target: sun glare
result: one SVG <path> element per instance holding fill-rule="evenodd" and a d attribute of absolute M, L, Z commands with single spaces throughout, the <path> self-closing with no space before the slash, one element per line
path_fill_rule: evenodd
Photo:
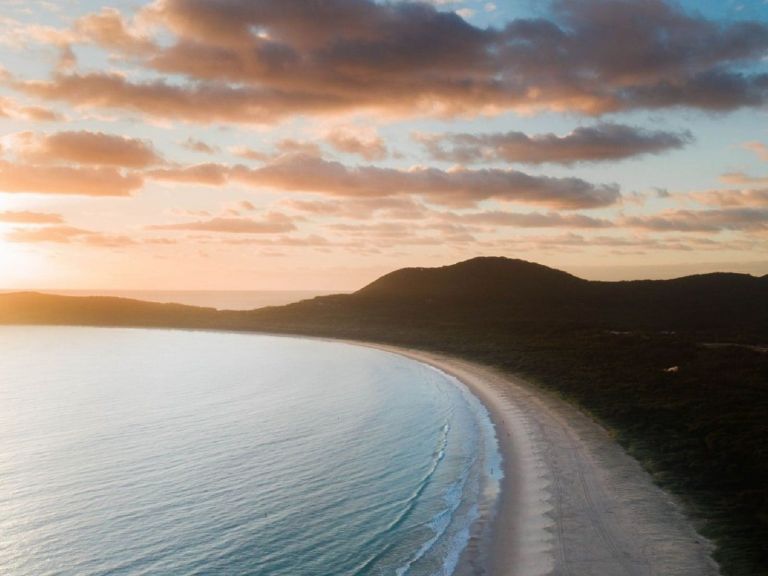
<path fill-rule="evenodd" d="M 13 255 L 12 248 L 8 243 L 0 239 L 0 268 L 2 271 L 2 278 L 5 279 L 6 275 L 10 272 L 9 268 L 13 259 Z"/>
<path fill-rule="evenodd" d="M 30 283 L 33 279 L 33 267 L 28 255 L 23 253 L 19 248 L 12 243 L 5 241 L 0 236 L 0 290 L 5 289 L 19 287 L 23 284 Z"/>

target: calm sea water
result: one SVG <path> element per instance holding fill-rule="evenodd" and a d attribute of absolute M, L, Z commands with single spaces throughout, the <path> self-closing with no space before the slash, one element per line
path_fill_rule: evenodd
<path fill-rule="evenodd" d="M 432 368 L 388 353 L 333 342 L 223 333 L 78 328 L 0 327 L 0 573 L 10 576 L 167 575 L 451 575 L 477 524 L 478 513 L 491 507 L 498 489 L 499 463 L 495 438 L 485 409 L 455 380 Z"/>

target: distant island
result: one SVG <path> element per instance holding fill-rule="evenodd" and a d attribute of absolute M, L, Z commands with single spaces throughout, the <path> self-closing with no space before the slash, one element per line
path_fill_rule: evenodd
<path fill-rule="evenodd" d="M 104 297 L 67 297 L 26 292 L 0 294 L 0 324 L 78 325 L 252 331 L 352 339 L 444 353 L 489 365 L 527 378 L 577 404 L 613 432 L 621 445 L 644 465 L 660 485 L 683 498 L 702 533 L 717 543 L 715 557 L 727 575 L 754 575 L 768 572 L 768 355 L 768 276 L 716 273 L 667 280 L 614 282 L 588 281 L 542 265 L 500 257 L 477 258 L 442 268 L 407 268 L 390 273 L 354 293 L 319 297 L 285 306 L 243 311 L 227 311 Z"/>

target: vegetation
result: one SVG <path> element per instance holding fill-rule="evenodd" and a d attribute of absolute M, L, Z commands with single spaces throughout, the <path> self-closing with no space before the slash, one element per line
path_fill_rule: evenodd
<path fill-rule="evenodd" d="M 484 363 L 527 377 L 579 405 L 616 433 L 617 440 L 649 470 L 660 485 L 682 497 L 703 533 L 717 543 L 716 557 L 727 576 L 768 575 L 768 382 L 768 278 L 729 274 L 695 276 L 676 280 L 610 283 L 590 282 L 535 264 L 499 258 L 482 258 L 439 269 L 406 269 L 392 273 L 352 295 L 322 297 L 287 306 L 244 312 L 229 312 L 101 298 L 80 299 L 26 294 L 0 296 L 0 322 L 182 327 L 264 331 L 360 339 L 438 351 Z"/>

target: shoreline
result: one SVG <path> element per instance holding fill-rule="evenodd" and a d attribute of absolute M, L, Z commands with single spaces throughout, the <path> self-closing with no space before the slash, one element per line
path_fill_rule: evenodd
<path fill-rule="evenodd" d="M 489 576 L 720 576 L 719 568 L 711 557 L 714 545 L 698 533 L 675 498 L 655 485 L 649 474 L 613 440 L 609 432 L 575 406 L 525 380 L 487 366 L 448 355 L 371 342 L 297 334 L 200 328 L 57 325 L 71 327 L 208 332 L 317 340 L 366 347 L 397 354 L 429 365 L 458 379 L 486 407 L 495 429 L 504 472 L 496 513 L 492 519 L 490 542 L 483 542 Z M 477 576 L 462 561 L 453 576 Z"/>
<path fill-rule="evenodd" d="M 504 374 L 489 367 L 445 355 L 362 341 L 322 339 L 368 347 L 397 354 L 429 365 L 455 377 L 471 391 L 486 407 L 495 428 L 504 473 L 497 507 L 486 548 L 488 573 L 492 576 L 544 576 L 550 574 L 592 576 L 717 576 L 721 572 L 711 556 L 713 545 L 698 533 L 673 497 L 656 486 L 649 474 L 612 439 L 610 433 L 574 406 L 522 379 Z M 463 561 L 454 576 L 475 576 Z"/>

